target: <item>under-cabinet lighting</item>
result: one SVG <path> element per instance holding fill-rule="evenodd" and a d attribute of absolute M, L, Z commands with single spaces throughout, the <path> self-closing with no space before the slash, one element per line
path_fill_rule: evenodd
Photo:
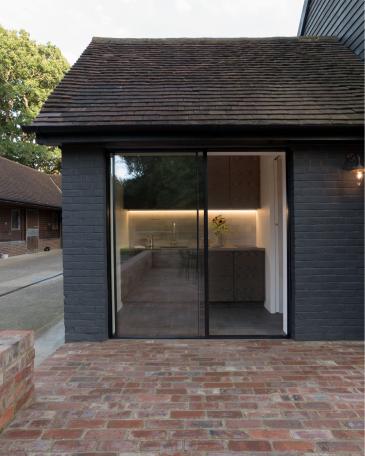
<path fill-rule="evenodd" d="M 197 210 L 191 209 L 193 210 L 168 210 L 170 209 L 162 210 L 153 210 L 155 209 L 147 210 L 131 210 L 127 209 L 127 213 L 140 214 L 181 214 L 188 213 L 192 214 L 197 212 Z M 224 214 L 230 213 L 235 214 L 242 213 L 247 214 L 251 213 L 253 214 L 257 212 L 256 208 L 247 210 L 243 209 L 221 209 L 223 210 L 215 209 L 208 209 L 208 212 L 213 213 L 226 213 Z M 203 209 L 199 209 L 198 211 L 203 212 Z"/>

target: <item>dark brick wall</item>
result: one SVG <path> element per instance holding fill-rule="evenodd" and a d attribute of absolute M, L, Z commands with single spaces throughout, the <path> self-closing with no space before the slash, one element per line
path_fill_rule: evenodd
<path fill-rule="evenodd" d="M 293 278 L 291 320 L 292 337 L 303 340 L 331 339 L 360 339 L 363 335 L 363 260 L 364 228 L 363 185 L 359 188 L 352 173 L 342 170 L 345 154 L 352 149 L 348 146 L 301 145 L 292 148 L 292 164 L 288 163 L 291 176 L 292 223 L 292 258 Z M 65 321 L 67 341 L 88 340 L 102 340 L 108 338 L 108 303 L 106 209 L 106 161 L 103 151 L 89 148 L 82 152 L 71 148 L 63 148 L 63 216 Z"/>
<path fill-rule="evenodd" d="M 341 170 L 347 152 L 351 150 L 348 145 L 338 146 L 331 145 L 327 146 L 310 145 L 293 148 L 293 221 L 294 287 L 293 291 L 294 307 L 292 314 L 293 320 L 293 336 L 297 339 L 306 340 L 326 339 L 330 340 L 343 339 L 361 339 L 363 335 L 363 319 L 364 291 L 363 287 L 364 243 L 364 186 L 358 187 L 352 172 Z M 361 154 L 361 146 L 355 149 Z"/>
<path fill-rule="evenodd" d="M 104 151 L 85 147 L 80 152 L 77 148 L 63 147 L 62 169 L 63 181 L 63 250 L 64 272 L 65 318 L 66 341 L 93 340 L 102 340 L 108 337 L 107 313 L 108 309 L 107 255 L 106 216 L 106 163 Z"/>

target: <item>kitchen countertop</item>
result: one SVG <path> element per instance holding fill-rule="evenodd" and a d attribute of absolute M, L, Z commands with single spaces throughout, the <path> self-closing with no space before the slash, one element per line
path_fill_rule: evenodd
<path fill-rule="evenodd" d="M 243 247 L 245 246 L 231 247 L 223 247 L 213 246 L 208 248 L 208 251 L 226 251 L 224 252 L 233 251 L 231 252 L 240 251 L 265 251 L 265 248 L 258 247 L 254 246 L 249 246 Z M 160 247 L 154 247 L 153 251 L 160 250 L 172 251 L 181 250 L 195 250 L 197 249 L 193 247 L 181 246 L 176 246 L 172 247 L 166 246 L 162 246 Z"/>
<path fill-rule="evenodd" d="M 233 251 L 231 252 L 240 251 L 265 251 L 265 248 L 258 247 L 254 246 L 249 246 L 245 247 L 209 247 L 208 251 Z"/>

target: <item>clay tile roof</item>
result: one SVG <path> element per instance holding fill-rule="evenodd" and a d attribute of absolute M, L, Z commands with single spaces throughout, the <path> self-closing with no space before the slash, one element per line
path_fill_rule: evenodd
<path fill-rule="evenodd" d="M 183 39 L 128 39 L 94 38 L 90 44 L 47 101 L 31 127 L 39 132 L 52 128 L 112 127 L 217 125 L 240 126 L 354 126 L 363 124 L 363 67 L 361 61 L 349 50 L 332 37 L 295 37 L 289 38 Z"/>
<path fill-rule="evenodd" d="M 0 156 L 0 201 L 16 202 L 17 203 L 61 208 L 61 204 L 62 194 L 59 186 L 55 182 L 55 177 L 20 164 Z"/>

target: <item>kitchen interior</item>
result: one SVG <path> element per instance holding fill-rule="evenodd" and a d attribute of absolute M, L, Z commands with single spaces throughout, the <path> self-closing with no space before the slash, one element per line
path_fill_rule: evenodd
<path fill-rule="evenodd" d="M 119 336 L 154 337 L 193 337 L 206 335 L 205 295 L 208 301 L 209 336 L 283 336 L 286 330 L 286 246 L 285 155 L 276 153 L 252 154 L 212 154 L 207 155 L 207 199 L 208 239 L 204 244 L 204 197 L 199 173 L 191 173 L 189 169 L 199 167 L 200 159 L 184 160 L 184 191 L 178 179 L 170 175 L 172 184 L 159 182 L 166 191 L 161 200 L 150 202 L 143 195 L 160 191 L 143 177 L 151 168 L 155 174 L 156 167 L 146 166 L 140 174 L 132 171 L 137 167 L 135 163 L 127 169 L 124 158 L 119 157 L 117 164 L 121 170 L 114 186 L 114 213 L 117 279 L 117 332 Z M 204 247 L 207 247 L 207 262 L 204 262 Z M 181 169 L 173 163 L 171 169 Z M 203 288 L 208 284 L 206 296 Z M 157 157 L 158 168 L 161 159 Z"/>

